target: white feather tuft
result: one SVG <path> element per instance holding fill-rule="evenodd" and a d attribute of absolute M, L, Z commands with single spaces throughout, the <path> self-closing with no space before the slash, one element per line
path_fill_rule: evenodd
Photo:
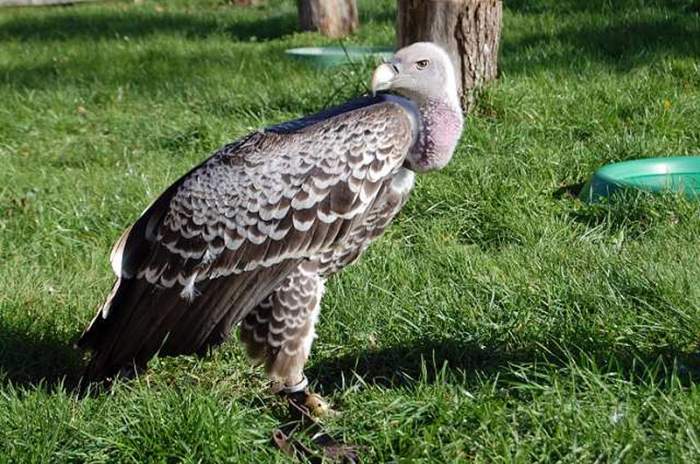
<path fill-rule="evenodd" d="M 186 282 L 180 294 L 181 298 L 191 303 L 200 293 L 195 286 L 196 278 L 198 273 L 195 273 L 188 277 Z"/>

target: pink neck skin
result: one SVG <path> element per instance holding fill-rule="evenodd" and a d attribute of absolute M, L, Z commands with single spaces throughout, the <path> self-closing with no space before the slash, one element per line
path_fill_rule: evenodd
<path fill-rule="evenodd" d="M 423 124 L 419 138 L 408 157 L 409 167 L 418 172 L 440 169 L 448 163 L 451 158 L 462 131 L 463 123 L 463 117 L 460 108 L 453 109 L 449 103 L 431 99 L 420 107 Z"/>

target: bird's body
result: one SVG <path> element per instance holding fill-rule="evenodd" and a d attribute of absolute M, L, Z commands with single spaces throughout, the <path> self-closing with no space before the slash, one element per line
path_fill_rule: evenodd
<path fill-rule="evenodd" d="M 414 183 L 414 172 L 446 164 L 437 151 L 448 148 L 450 156 L 461 130 L 461 113 L 448 103 L 446 107 L 399 96 L 384 94 L 361 98 L 318 114 L 256 132 L 221 149 L 166 190 L 119 239 L 110 258 L 118 279 L 108 299 L 78 343 L 94 352 L 85 376 L 91 380 L 109 378 L 126 369 L 142 369 L 155 354 L 172 355 L 202 353 L 226 340 L 233 326 L 241 323 L 241 338 L 252 358 L 265 364 L 271 378 L 290 388 L 304 379 L 303 370 L 313 339 L 325 280 L 357 259 L 372 241 L 380 236 L 407 200 Z M 430 107 L 433 116 L 420 109 Z"/>

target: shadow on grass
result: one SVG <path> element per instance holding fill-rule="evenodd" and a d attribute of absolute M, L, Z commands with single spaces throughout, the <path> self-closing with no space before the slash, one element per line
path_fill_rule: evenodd
<path fill-rule="evenodd" d="M 63 88 L 71 86 L 92 86 L 102 90 L 113 86 L 127 86 L 129 91 L 151 93 L 168 85 L 178 89 L 191 82 L 222 74 L 230 74 L 243 63 L 260 63 L 260 72 L 280 55 L 284 47 L 280 45 L 271 58 L 262 56 L 256 47 L 236 46 L 231 54 L 204 46 L 180 47 L 182 40 L 205 38 L 216 33 L 233 39 L 232 45 L 239 41 L 262 41 L 276 39 L 296 31 L 296 18 L 291 14 L 281 14 L 265 18 L 238 18 L 234 20 L 176 13 L 157 15 L 138 12 L 120 14 L 107 12 L 102 14 L 89 12 L 74 16 L 62 15 L 39 17 L 18 17 L 0 23 L 0 43 L 14 41 L 34 43 L 43 42 L 77 40 L 80 47 L 74 46 L 74 53 L 43 54 L 32 59 L 14 60 L 0 66 L 0 84 L 20 88 Z M 181 38 L 163 45 L 156 41 L 144 41 L 144 46 L 128 44 L 136 39 L 157 34 Z M 83 41 L 88 42 L 121 43 L 104 54 L 95 54 L 91 48 L 80 45 Z"/>
<path fill-rule="evenodd" d="M 413 342 L 377 350 L 362 351 L 335 358 L 322 359 L 307 368 L 307 375 L 316 382 L 320 394 L 331 394 L 344 389 L 343 378 L 352 382 L 356 374 L 368 385 L 395 388 L 412 385 L 418 379 L 430 383 L 442 378 L 440 372 L 444 366 L 447 371 L 469 380 L 497 374 L 500 379 L 506 380 L 516 366 L 551 366 L 565 368 L 573 363 L 593 366 L 601 372 L 615 372 L 632 381 L 642 382 L 652 380 L 662 386 L 675 377 L 684 385 L 700 381 L 700 346 L 693 352 L 677 352 L 669 349 L 637 354 L 632 350 L 617 352 L 605 346 L 579 348 L 576 344 L 539 347 L 517 351 L 507 351 L 497 346 L 489 347 L 447 339 L 442 340 L 422 339 Z M 44 389 L 50 392 L 59 387 L 78 393 L 83 364 L 81 353 L 60 337 L 50 334 L 41 335 L 26 333 L 0 326 L 0 384 L 10 383 L 15 386 Z"/>
<path fill-rule="evenodd" d="M 10 383 L 15 386 L 46 388 L 49 392 L 60 385 L 69 390 L 75 389 L 82 371 L 82 361 L 81 354 L 63 339 L 50 332 L 38 334 L 29 331 L 25 332 L 0 324 L 0 383 Z"/>
<path fill-rule="evenodd" d="M 694 222 L 700 212 L 700 206 L 695 202 L 680 195 L 671 193 L 655 194 L 643 191 L 631 190 L 627 191 L 621 190 L 616 192 L 610 197 L 595 203 L 582 203 L 563 214 L 564 219 L 573 221 L 584 226 L 589 229 L 602 228 L 608 231 L 608 235 L 612 236 L 622 233 L 625 239 L 639 239 L 651 232 L 661 233 L 678 224 Z M 581 183 L 563 187 L 553 193 L 553 197 L 559 199 L 572 199 L 579 196 Z"/>
<path fill-rule="evenodd" d="M 700 17 L 687 2 L 671 1 L 647 2 L 647 6 L 657 6 L 664 9 L 664 13 L 639 6 L 637 1 L 628 6 L 622 5 L 611 8 L 608 1 L 576 2 L 559 2 L 555 5 L 545 1 L 532 2 L 524 1 L 507 2 L 507 9 L 524 14 L 559 14 L 567 25 L 551 33 L 535 30 L 516 40 L 506 40 L 501 44 L 502 70 L 506 73 L 522 73 L 541 69 L 570 68 L 585 67 L 586 63 L 601 63 L 618 72 L 626 72 L 638 66 L 654 63 L 664 57 L 697 57 L 700 53 Z M 568 16 L 587 12 L 591 16 L 567 19 Z"/>
<path fill-rule="evenodd" d="M 82 12 L 76 15 L 60 14 L 41 17 L 18 17 L 0 24 L 0 41 L 18 40 L 25 41 L 54 41 L 78 39 L 132 39 L 157 34 L 167 34 L 192 38 L 202 38 L 215 33 L 222 33 L 229 36 L 234 40 L 242 41 L 275 39 L 294 32 L 297 28 L 296 17 L 290 13 L 258 18 L 241 18 L 233 22 L 225 22 L 182 13 L 156 13 L 141 11 L 115 13 L 107 11 L 103 13 L 90 13 Z"/>
<path fill-rule="evenodd" d="M 145 91 L 150 92 L 168 85 L 181 86 L 198 78 L 205 77 L 215 69 L 218 73 L 221 68 L 234 61 L 233 58 L 224 58 L 212 52 L 198 53 L 178 53 L 171 51 L 149 49 L 131 52 L 116 52 L 107 56 L 78 55 L 65 62 L 51 62 L 40 60 L 7 66 L 0 66 L 0 85 L 4 84 L 19 88 L 45 88 L 49 87 L 62 88 L 73 85 L 89 85 L 97 87 L 114 86 L 127 86 L 132 92 Z M 192 70 L 185 75 L 182 74 L 184 69 Z M 113 62 L 118 62 L 120 66 L 111 66 Z"/>
<path fill-rule="evenodd" d="M 690 27 L 685 21 L 671 19 L 667 21 L 658 20 L 628 24 L 613 25 L 608 27 L 586 27 L 579 29 L 570 29 L 551 35 L 536 33 L 514 43 L 506 41 L 503 45 L 503 56 L 516 56 L 528 49 L 534 50 L 547 49 L 552 42 L 560 42 L 565 49 L 573 50 L 571 54 L 556 54 L 538 53 L 535 59 L 513 61 L 504 60 L 504 73 L 513 72 L 517 73 L 555 67 L 564 68 L 575 67 L 578 59 L 582 59 L 586 62 L 602 62 L 615 71 L 626 72 L 637 66 L 655 62 L 664 56 L 692 57 L 700 54 L 700 26 Z"/>
<path fill-rule="evenodd" d="M 507 0 L 505 7 L 509 10 L 515 11 L 522 14 L 538 14 L 547 13 L 560 14 L 584 12 L 601 12 L 610 13 L 624 11 L 630 9 L 636 9 L 641 6 L 650 7 L 658 7 L 669 8 L 689 13 L 696 13 L 700 12 L 700 0 L 589 0 L 585 1 L 575 0 Z"/>
<path fill-rule="evenodd" d="M 562 199 L 566 198 L 570 199 L 577 198 L 585 185 L 585 181 L 572 184 L 565 185 L 559 188 L 553 192 L 552 197 L 555 199 Z"/>
<path fill-rule="evenodd" d="M 440 372 L 444 364 L 448 371 L 463 376 L 468 380 L 497 374 L 500 379 L 507 380 L 514 367 L 539 365 L 564 368 L 574 363 L 594 367 L 600 371 L 619 373 L 631 381 L 642 382 L 652 380 L 660 385 L 670 382 L 673 377 L 678 378 L 684 386 L 700 380 L 700 345 L 695 353 L 683 353 L 665 349 L 650 353 L 616 352 L 601 346 L 592 351 L 571 346 L 541 347 L 514 352 L 504 351 L 496 347 L 484 348 L 475 344 L 463 344 L 450 340 L 426 340 L 390 347 L 381 350 L 353 353 L 337 359 L 324 359 L 314 364 L 307 372 L 310 378 L 317 381 L 319 391 L 324 394 L 333 393 L 343 389 L 342 377 L 353 382 L 352 376 L 357 375 L 368 385 L 392 388 L 412 385 L 416 379 L 430 383 L 442 378 Z"/>

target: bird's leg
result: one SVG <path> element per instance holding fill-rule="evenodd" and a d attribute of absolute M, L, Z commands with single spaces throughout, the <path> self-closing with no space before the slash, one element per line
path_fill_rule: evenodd
<path fill-rule="evenodd" d="M 311 391 L 308 387 L 309 382 L 303 370 L 309 355 L 313 340 L 315 336 L 315 323 L 317 322 L 320 305 L 317 303 L 306 319 L 305 323 L 299 329 L 298 337 L 287 339 L 282 344 L 277 352 L 270 355 L 266 363 L 267 370 L 273 382 L 273 389 L 287 398 L 297 406 L 304 406 L 313 417 L 321 417 L 327 415 L 331 410 L 329 404 L 319 395 Z"/>
<path fill-rule="evenodd" d="M 273 383 L 273 391 L 288 397 L 292 401 L 307 408 L 312 415 L 319 416 L 326 414 L 329 410 L 327 403 L 318 395 L 309 392 L 307 380 L 302 370 L 308 358 L 315 335 L 315 328 L 319 315 L 324 283 L 317 273 L 313 263 L 305 263 L 287 277 L 281 286 L 249 313 L 241 324 L 241 339 L 245 344 L 249 354 L 254 360 L 264 363 L 266 370 Z"/>

